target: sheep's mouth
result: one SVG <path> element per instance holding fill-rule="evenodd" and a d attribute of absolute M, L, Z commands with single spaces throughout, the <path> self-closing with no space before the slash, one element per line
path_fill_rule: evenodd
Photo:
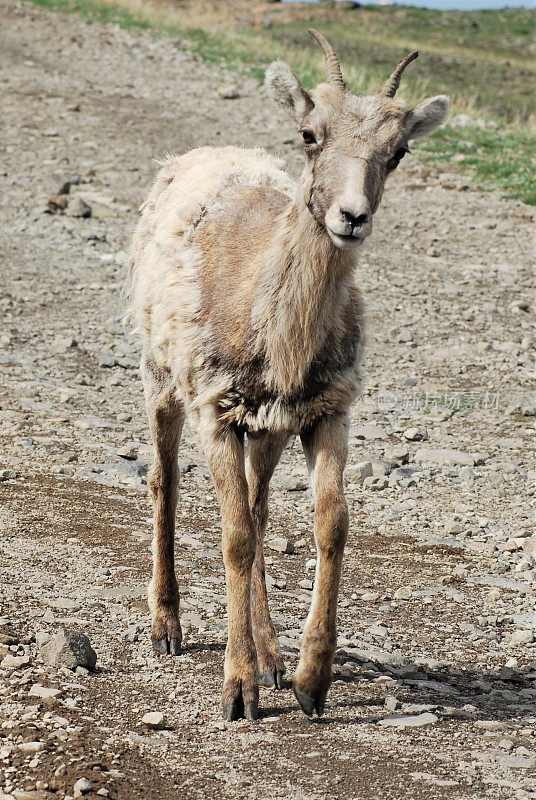
<path fill-rule="evenodd" d="M 328 232 L 333 242 L 339 247 L 355 247 L 359 245 L 363 242 L 366 237 L 361 235 L 357 236 L 349 234 L 343 234 L 337 233 L 328 227 Z"/>

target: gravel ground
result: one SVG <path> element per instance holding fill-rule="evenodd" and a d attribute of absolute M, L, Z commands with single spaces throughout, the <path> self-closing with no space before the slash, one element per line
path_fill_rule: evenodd
<path fill-rule="evenodd" d="M 353 522 L 345 560 L 334 680 L 324 719 L 309 721 L 298 710 L 290 690 L 262 693 L 259 723 L 225 723 L 219 716 L 226 614 L 218 516 L 208 471 L 189 431 L 181 449 L 183 476 L 177 552 L 186 651 L 179 659 L 156 658 L 150 649 L 145 587 L 150 573 L 150 510 L 145 483 L 150 450 L 137 365 L 137 344 L 125 335 L 121 320 L 124 251 L 154 168 L 151 158 L 198 144 L 242 142 L 284 154 L 299 171 L 295 131 L 271 111 L 262 88 L 197 61 L 184 43 L 85 22 L 7 0 L 0 4 L 0 84 L 3 132 L 0 144 L 1 368 L 0 561 L 0 798 L 163 798 L 413 800 L 447 798 L 536 799 L 536 641 L 533 592 L 536 570 L 534 519 L 535 364 L 532 209 L 479 190 L 450 167 L 430 168 L 409 157 L 391 181 L 358 269 L 370 319 L 365 397 L 354 406 L 346 490 Z M 274 475 L 269 538 L 282 537 L 295 546 L 293 554 L 266 547 L 274 619 L 291 673 L 311 592 L 312 512 L 303 459 L 293 442 Z M 63 626 L 85 632 L 98 656 L 96 671 L 46 663 L 46 641 Z M 142 718 L 150 711 L 164 714 L 156 723 Z"/>

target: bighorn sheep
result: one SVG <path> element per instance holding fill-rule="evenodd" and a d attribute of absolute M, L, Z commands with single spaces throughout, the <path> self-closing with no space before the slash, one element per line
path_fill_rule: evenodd
<path fill-rule="evenodd" d="M 262 542 L 267 523 L 268 484 L 289 437 L 300 434 L 315 496 L 314 528 L 318 557 L 312 602 L 302 638 L 300 660 L 292 682 L 297 701 L 307 715 L 323 713 L 336 643 L 336 610 L 342 557 L 348 530 L 348 513 L 343 491 L 343 474 L 347 453 L 348 409 L 359 390 L 364 310 L 354 278 L 355 252 L 371 230 L 387 177 L 408 151 L 408 140 L 428 134 L 445 120 L 449 99 L 438 95 L 407 111 L 395 95 L 404 68 L 418 55 L 414 52 L 398 64 L 380 93 L 357 97 L 347 90 L 335 52 L 323 34 L 310 30 L 325 55 L 326 79 L 310 96 L 289 66 L 277 60 L 267 69 L 266 84 L 276 105 L 291 114 L 303 138 L 306 164 L 297 186 L 279 161 L 262 150 L 205 147 L 165 159 L 145 204 L 131 246 L 131 301 L 143 339 L 142 375 L 156 460 L 149 480 L 154 504 L 154 572 L 149 587 L 153 648 L 159 653 L 180 653 L 179 591 L 174 569 L 174 534 L 178 487 L 178 448 L 186 413 L 196 431 L 214 479 L 221 512 L 228 607 L 228 638 L 224 665 L 223 712 L 226 719 L 257 718 L 259 686 L 282 688 L 285 668 L 268 607 Z"/>

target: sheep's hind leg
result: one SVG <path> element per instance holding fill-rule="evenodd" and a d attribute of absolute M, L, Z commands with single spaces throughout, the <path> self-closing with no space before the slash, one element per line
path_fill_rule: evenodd
<path fill-rule="evenodd" d="M 337 639 L 336 624 L 337 604 L 342 558 L 348 530 L 348 513 L 343 491 L 343 472 L 347 455 L 348 416 L 344 414 L 323 419 L 310 431 L 301 437 L 309 468 L 312 473 L 315 501 L 314 524 L 316 545 L 318 555 L 312 602 L 302 638 L 300 659 L 293 681 L 294 692 L 302 710 L 309 716 L 316 710 L 319 717 L 323 712 L 327 693 L 331 682 L 333 658 Z"/>
<path fill-rule="evenodd" d="M 283 689 L 283 676 L 285 672 L 285 666 L 269 610 L 265 576 L 265 567 L 263 551 L 263 541 L 268 519 L 268 507 L 269 483 L 282 452 L 289 438 L 288 434 L 271 434 L 265 433 L 249 439 L 249 451 L 247 461 L 247 475 L 249 494 L 249 503 L 256 533 L 256 553 L 252 571 L 251 602 L 253 635 L 257 652 L 259 684 L 266 688 Z"/>
<path fill-rule="evenodd" d="M 166 371 L 159 369 L 153 361 L 144 357 L 142 361 L 142 371 L 148 416 L 154 447 L 155 459 L 149 478 L 154 510 L 153 575 L 148 588 L 148 601 L 152 619 L 151 639 L 155 652 L 162 654 L 178 655 L 181 650 L 182 633 L 179 618 L 179 590 L 175 574 L 174 555 L 175 516 L 178 498 L 179 471 L 178 464 L 178 449 L 185 417 L 184 405 L 175 397 Z"/>

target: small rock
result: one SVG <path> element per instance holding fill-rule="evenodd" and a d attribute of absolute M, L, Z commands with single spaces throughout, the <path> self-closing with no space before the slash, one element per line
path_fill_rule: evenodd
<path fill-rule="evenodd" d="M 373 465 L 371 461 L 363 461 L 353 465 L 349 465 L 346 469 L 346 475 L 348 479 L 353 482 L 361 482 L 365 479 L 373 476 Z"/>
<path fill-rule="evenodd" d="M 44 699 L 47 698 L 54 698 L 61 694 L 62 690 L 57 688 L 45 687 L 40 684 L 33 684 L 29 692 L 30 696 Z"/>
<path fill-rule="evenodd" d="M 428 462 L 438 464 L 445 464 L 461 466 L 467 466 L 471 467 L 475 465 L 475 456 L 470 454 L 453 449 L 441 449 L 424 447 L 417 450 L 415 456 L 415 460 L 422 462 Z"/>
<path fill-rule="evenodd" d="M 313 588 L 313 581 L 309 579 L 302 579 L 298 584 L 299 587 L 306 590 L 312 590 Z"/>
<path fill-rule="evenodd" d="M 138 449 L 132 446 L 125 446 L 120 448 L 116 451 L 117 455 L 124 459 L 129 460 L 136 460 L 138 457 Z"/>
<path fill-rule="evenodd" d="M 304 479 L 289 474 L 281 476 L 280 481 L 281 487 L 288 491 L 303 491 L 307 489 L 307 483 Z"/>
<path fill-rule="evenodd" d="M 19 476 L 18 475 L 18 474 L 15 470 L 11 469 L 4 469 L 0 470 L 0 482 L 1 482 L 13 479 Z"/>
<path fill-rule="evenodd" d="M 77 347 L 77 341 L 71 336 L 66 337 L 58 336 L 53 340 L 51 349 L 55 353 L 61 353 L 68 352 L 72 348 Z"/>
<path fill-rule="evenodd" d="M 403 434 L 404 438 L 410 441 L 424 441 L 428 439 L 428 431 L 424 428 L 418 428 L 416 427 L 407 429 Z"/>
<path fill-rule="evenodd" d="M 534 634 L 532 630 L 518 630 L 512 633 L 510 640 L 510 644 L 514 646 L 527 644 L 531 644 L 534 640 Z"/>
<path fill-rule="evenodd" d="M 14 670 L 19 669 L 26 666 L 30 663 L 30 658 L 28 655 L 20 656 L 16 656 L 9 653 L 5 655 L 0 664 L 0 669 L 5 670 Z"/>
<path fill-rule="evenodd" d="M 381 625 L 375 624 L 366 629 L 366 632 L 375 638 L 384 638 L 388 636 L 388 631 L 386 627 Z"/>
<path fill-rule="evenodd" d="M 49 642 L 42 647 L 41 652 L 44 663 L 48 666 L 65 666 L 71 669 L 81 666 L 91 670 L 95 668 L 97 657 L 87 636 L 81 632 L 73 629 L 63 628 L 60 632 L 54 635 Z"/>
<path fill-rule="evenodd" d="M 90 781 L 86 778 L 82 777 L 75 782 L 73 789 L 73 798 L 79 798 L 91 791 L 91 785 Z"/>
<path fill-rule="evenodd" d="M 404 600 L 411 599 L 413 592 L 411 586 L 403 586 L 396 590 L 393 595 L 394 599 L 399 600 Z"/>
<path fill-rule="evenodd" d="M 505 738 L 503 739 L 502 739 L 498 742 L 498 746 L 505 750 L 509 751 L 512 750 L 514 743 L 511 739 Z"/>
<path fill-rule="evenodd" d="M 486 731 L 497 731 L 505 729 L 505 723 L 495 720 L 477 720 L 473 723 L 475 727 L 482 729 Z"/>
<path fill-rule="evenodd" d="M 393 448 L 390 453 L 390 459 L 398 464 L 406 464 L 409 459 L 409 452 L 407 448 L 403 446 L 399 446 Z"/>
<path fill-rule="evenodd" d="M 283 537 L 277 537 L 270 540 L 266 543 L 269 548 L 278 552 L 283 553 L 290 554 L 294 553 L 294 547 L 293 543 L 289 540 Z"/>
<path fill-rule="evenodd" d="M 395 696 L 389 695 L 385 699 L 385 706 L 388 711 L 394 711 L 400 707 L 400 702 Z"/>
<path fill-rule="evenodd" d="M 45 749 L 45 744 L 40 741 L 32 741 L 28 742 L 24 742 L 18 745 L 19 750 L 26 753 L 32 753 L 39 752 Z"/>
<path fill-rule="evenodd" d="M 399 728 L 416 727 L 420 727 L 426 725 L 433 724 L 438 721 L 438 717 L 434 714 L 430 712 L 427 712 L 415 715 L 398 715 L 378 720 L 381 726 L 394 726 Z"/>
<path fill-rule="evenodd" d="M 99 354 L 98 361 L 100 367 L 110 368 L 116 365 L 116 360 L 114 354 L 110 351 L 104 351 Z"/>
<path fill-rule="evenodd" d="M 49 196 L 47 200 L 47 204 L 50 209 L 54 211 L 61 211 L 66 209 L 68 205 L 68 200 L 64 192 L 59 194 L 54 194 Z"/>
<path fill-rule="evenodd" d="M 523 542 L 522 548 L 525 554 L 531 558 L 536 561 L 536 536 L 530 536 L 532 537 L 525 538 Z"/>
<path fill-rule="evenodd" d="M 89 218 L 92 213 L 91 205 L 90 207 L 82 198 L 77 196 L 75 197 L 69 202 L 67 210 L 68 215 L 77 218 Z"/>
<path fill-rule="evenodd" d="M 142 718 L 142 723 L 148 727 L 152 729 L 160 729 L 164 727 L 164 714 L 161 712 L 147 712 Z"/>
<path fill-rule="evenodd" d="M 350 437 L 360 440 L 380 440 L 387 439 L 387 434 L 383 427 L 377 424 L 371 423 L 366 423 L 351 429 L 350 433 Z"/>
<path fill-rule="evenodd" d="M 223 85 L 218 88 L 218 94 L 220 98 L 225 99 L 237 99 L 240 95 L 237 86 L 234 84 L 229 83 Z"/>

